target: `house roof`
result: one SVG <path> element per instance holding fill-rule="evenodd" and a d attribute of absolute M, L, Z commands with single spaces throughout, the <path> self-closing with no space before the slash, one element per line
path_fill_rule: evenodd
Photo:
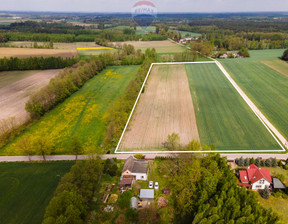
<path fill-rule="evenodd" d="M 128 159 L 127 158 L 124 164 L 124 166 L 122 172 L 127 171 L 125 170 L 129 170 L 131 173 L 133 168 L 135 158 L 132 156 L 131 155 Z"/>
<path fill-rule="evenodd" d="M 144 198 L 147 199 L 154 199 L 154 189 L 140 189 L 140 199 Z"/>
<path fill-rule="evenodd" d="M 273 178 L 273 185 L 274 189 L 286 189 L 286 186 L 277 178 Z"/>
<path fill-rule="evenodd" d="M 143 160 L 136 160 L 135 162 L 134 160 L 134 165 L 132 171 L 132 173 L 147 173 L 148 169 L 148 162 L 147 162 Z"/>
<path fill-rule="evenodd" d="M 267 168 L 258 168 L 256 165 L 252 164 L 247 168 L 247 170 L 248 178 L 251 184 L 252 184 L 264 178 L 265 179 L 269 182 L 272 183 L 272 180 L 269 169 Z"/>
<path fill-rule="evenodd" d="M 125 162 L 122 172 L 122 173 L 128 170 L 133 173 L 147 173 L 148 169 L 148 162 L 147 162 L 144 160 L 138 160 L 132 156 L 130 156 Z"/>
<path fill-rule="evenodd" d="M 249 183 L 248 175 L 247 170 L 240 170 L 239 172 L 241 183 Z"/>
<path fill-rule="evenodd" d="M 119 183 L 120 186 L 127 185 L 131 185 L 133 181 L 133 176 L 131 175 L 128 176 L 128 175 L 124 176 L 123 176 Z"/>

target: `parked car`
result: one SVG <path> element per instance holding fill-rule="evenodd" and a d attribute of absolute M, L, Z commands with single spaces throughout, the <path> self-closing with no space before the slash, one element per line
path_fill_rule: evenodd
<path fill-rule="evenodd" d="M 156 191 L 157 189 L 158 191 L 159 187 L 158 181 L 157 183 L 156 181 L 154 187 Z"/>
<path fill-rule="evenodd" d="M 153 188 L 153 181 L 149 181 L 149 188 Z"/>

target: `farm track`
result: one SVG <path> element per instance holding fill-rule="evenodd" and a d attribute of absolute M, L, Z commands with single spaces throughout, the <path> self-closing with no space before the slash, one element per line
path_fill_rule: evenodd
<path fill-rule="evenodd" d="M 220 60 L 223 66 L 239 86 L 260 110 L 270 123 L 272 123 L 284 138 L 288 139 L 288 78 L 282 74 L 267 66 L 259 61 L 250 59 L 237 59 L 232 61 L 228 60 L 226 61 Z M 283 138 L 281 142 L 285 141 Z"/>

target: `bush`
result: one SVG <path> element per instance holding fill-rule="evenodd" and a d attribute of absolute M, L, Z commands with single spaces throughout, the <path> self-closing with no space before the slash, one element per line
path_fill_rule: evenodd
<path fill-rule="evenodd" d="M 287 163 L 284 167 L 285 170 L 288 170 L 288 165 Z"/>
<path fill-rule="evenodd" d="M 121 209 L 129 208 L 130 206 L 130 201 L 132 197 L 132 192 L 130 191 L 124 191 L 126 192 L 122 193 L 118 201 L 118 204 Z"/>
<path fill-rule="evenodd" d="M 242 156 L 239 160 L 236 160 L 236 164 L 239 166 L 244 166 L 244 160 Z"/>
<path fill-rule="evenodd" d="M 241 48 L 238 53 L 240 56 L 245 57 L 250 57 L 250 54 L 247 48 Z"/>
<path fill-rule="evenodd" d="M 146 157 L 144 155 L 140 154 L 136 154 L 133 156 L 137 159 L 144 159 Z"/>
<path fill-rule="evenodd" d="M 271 159 L 267 159 L 265 162 L 265 164 L 267 167 L 271 167 L 272 166 L 272 162 Z"/>
<path fill-rule="evenodd" d="M 281 191 L 276 191 L 278 192 L 273 192 L 272 195 L 273 196 L 277 198 L 279 198 L 288 199 L 288 196 L 285 192 Z"/>
<path fill-rule="evenodd" d="M 264 190 L 260 190 L 259 192 L 262 198 L 267 199 L 269 199 L 270 195 L 270 191 L 266 186 Z"/>
<path fill-rule="evenodd" d="M 288 61 L 288 49 L 286 49 L 283 54 L 282 59 L 283 60 Z"/>

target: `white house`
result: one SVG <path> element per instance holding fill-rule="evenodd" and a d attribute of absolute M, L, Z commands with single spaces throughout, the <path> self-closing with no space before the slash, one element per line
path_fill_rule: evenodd
<path fill-rule="evenodd" d="M 122 172 L 121 177 L 122 178 L 125 176 L 133 176 L 133 179 L 136 180 L 147 180 L 148 172 L 148 162 L 144 160 L 140 160 L 135 158 L 132 156 L 130 156 L 125 162 Z"/>
<path fill-rule="evenodd" d="M 240 179 L 239 185 L 247 187 L 252 189 L 253 190 L 257 190 L 264 189 L 272 184 L 272 180 L 269 169 L 267 168 L 258 168 L 256 165 L 252 164 L 249 166 L 248 166 L 247 170 L 241 170 L 239 171 Z"/>

